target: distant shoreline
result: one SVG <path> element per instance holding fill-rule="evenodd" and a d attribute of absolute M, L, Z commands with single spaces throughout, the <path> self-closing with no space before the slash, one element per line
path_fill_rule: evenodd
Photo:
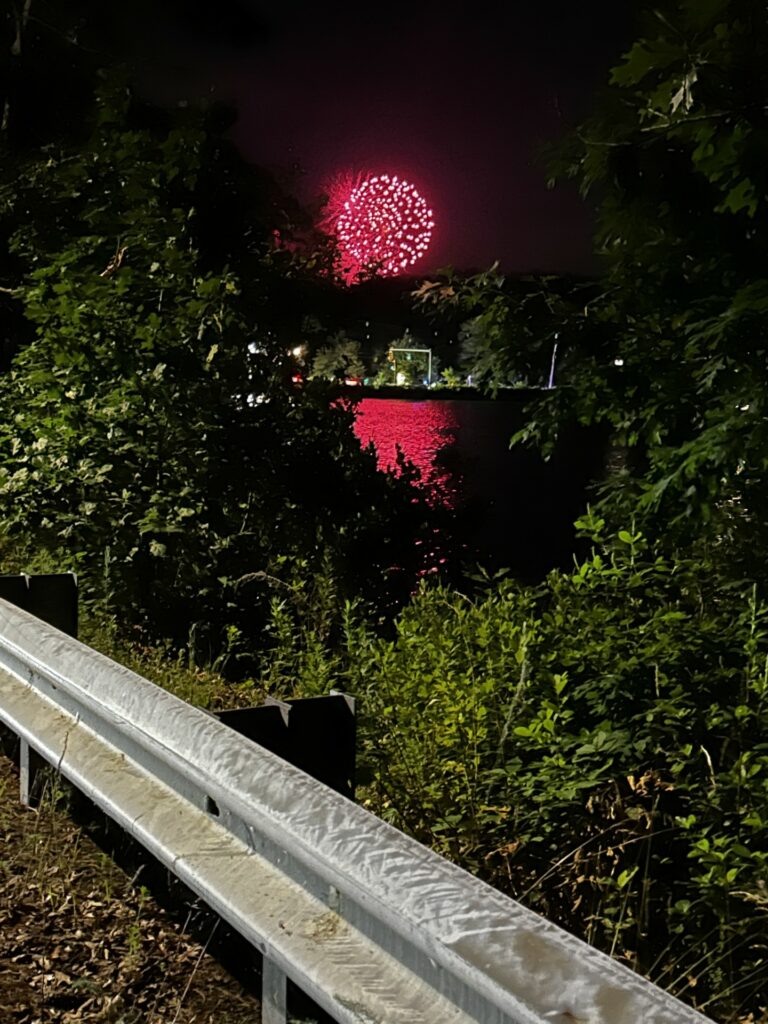
<path fill-rule="evenodd" d="M 370 398 L 396 400 L 425 401 L 482 401 L 486 402 L 501 401 L 525 402 L 541 394 L 542 389 L 530 388 L 501 388 L 493 395 L 469 386 L 458 388 L 439 388 L 392 386 L 378 387 L 360 385 L 356 386 L 340 386 L 336 392 L 338 398 Z"/>

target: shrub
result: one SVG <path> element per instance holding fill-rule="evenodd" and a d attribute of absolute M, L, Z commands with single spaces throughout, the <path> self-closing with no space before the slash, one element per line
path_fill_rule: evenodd
<path fill-rule="evenodd" d="M 702 564 L 656 557 L 640 535 L 622 530 L 611 551 L 595 552 L 570 573 L 554 573 L 536 590 L 498 579 L 473 598 L 439 586 L 423 586 L 398 618 L 394 638 L 382 640 L 354 610 L 347 608 L 343 647 L 329 653 L 315 637 L 298 643 L 285 605 L 273 609 L 278 654 L 269 682 L 301 692 L 317 692 L 335 684 L 360 697 L 365 803 L 394 824 L 700 1007 L 728 1018 L 742 1005 L 757 1010 L 765 952 L 766 868 L 768 861 L 768 651 L 766 610 L 749 584 L 722 586 Z"/>

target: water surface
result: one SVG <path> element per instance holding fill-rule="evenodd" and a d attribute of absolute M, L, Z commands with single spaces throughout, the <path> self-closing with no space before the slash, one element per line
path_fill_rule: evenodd
<path fill-rule="evenodd" d="M 355 431 L 363 446 L 373 441 L 381 469 L 396 468 L 398 450 L 419 469 L 424 486 L 432 487 L 435 499 L 454 513 L 458 527 L 471 558 L 491 568 L 510 567 L 523 578 L 538 578 L 555 565 L 570 565 L 574 549 L 573 522 L 585 507 L 587 479 L 598 474 L 601 450 L 593 437 L 574 428 L 547 464 L 533 451 L 520 448 L 510 449 L 510 439 L 523 423 L 522 404 L 518 400 L 364 398 L 359 402 Z"/>

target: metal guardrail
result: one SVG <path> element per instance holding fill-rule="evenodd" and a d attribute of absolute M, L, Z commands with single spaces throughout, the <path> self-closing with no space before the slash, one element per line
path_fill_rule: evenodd
<path fill-rule="evenodd" d="M 287 976 L 341 1024 L 701 1024 L 705 1018 L 635 974 L 475 878 L 218 721 L 11 604 L 0 600 L 0 720 L 21 738 L 22 766 L 31 748 L 46 759 L 254 945 L 264 956 L 262 1021 L 266 1024 L 284 1024 Z"/>

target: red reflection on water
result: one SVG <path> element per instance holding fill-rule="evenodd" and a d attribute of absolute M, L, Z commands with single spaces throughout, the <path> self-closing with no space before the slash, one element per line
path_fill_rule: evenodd
<path fill-rule="evenodd" d="M 454 473 L 435 458 L 438 452 L 448 450 L 454 445 L 459 424 L 452 402 L 437 400 L 415 401 L 366 398 L 359 403 L 354 429 L 363 447 L 373 442 L 376 450 L 379 467 L 383 469 L 396 469 L 397 446 L 401 448 L 405 457 L 419 469 L 424 484 L 435 489 L 442 504 L 454 507 L 458 498 L 458 482 Z"/>

